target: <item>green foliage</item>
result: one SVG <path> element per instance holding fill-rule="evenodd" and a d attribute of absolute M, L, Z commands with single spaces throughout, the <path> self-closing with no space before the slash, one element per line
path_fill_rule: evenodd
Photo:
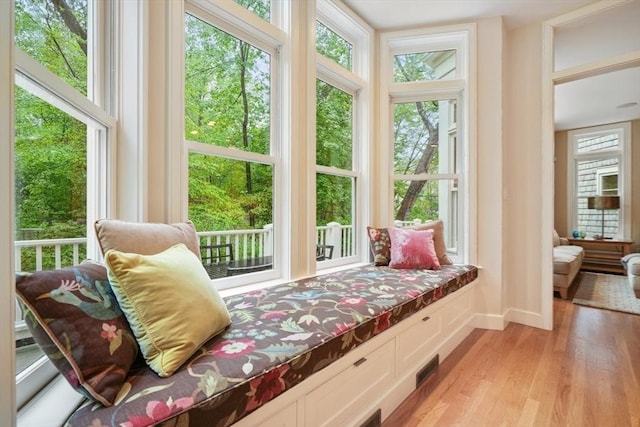
<path fill-rule="evenodd" d="M 316 48 L 319 53 L 334 61 L 348 70 L 352 70 L 353 46 L 348 42 L 319 21 L 316 21 Z"/>
<path fill-rule="evenodd" d="M 271 154 L 271 58 L 269 54 L 188 14 L 185 18 L 185 135 L 188 140 L 260 154 Z M 86 237 L 87 127 L 66 113 L 21 89 L 16 89 L 16 183 L 17 229 L 39 229 L 38 238 Z M 192 152 L 189 156 L 189 215 L 199 230 L 221 230 L 259 228 L 273 222 L 273 168 L 269 165 Z M 19 47 L 83 94 L 87 94 L 87 0 L 66 0 L 60 3 L 49 0 L 16 0 L 16 42 Z M 317 164 L 348 170 L 353 168 L 353 96 L 319 80 L 316 87 L 317 103 Z M 395 172 L 409 174 L 421 171 L 420 160 L 437 138 L 438 110 L 435 101 L 398 105 L 394 130 L 396 145 L 394 164 Z M 321 226 L 333 221 L 353 225 L 355 179 L 319 173 L 317 177 L 317 223 Z M 353 67 L 353 46 L 321 23 L 317 22 L 317 51 L 348 69 Z M 437 183 L 428 183 L 408 211 L 413 218 L 437 211 Z M 268 21 L 271 13 L 269 0 L 236 0 L 239 4 Z M 412 79 L 424 72 L 419 57 L 401 59 L 405 79 Z M 410 183 L 396 182 L 396 203 L 406 196 Z M 438 157 L 435 151 L 429 158 L 427 171 L 437 171 Z"/>
<path fill-rule="evenodd" d="M 270 21 L 271 12 L 270 7 L 271 0 L 234 0 L 234 1 L 268 22 Z"/>
<path fill-rule="evenodd" d="M 87 0 L 67 0 L 63 3 L 69 8 L 57 7 L 52 0 L 15 0 L 15 25 L 16 31 L 15 40 L 18 47 L 83 94 L 87 95 L 87 17 L 88 9 Z M 74 24 L 73 31 L 65 21 L 62 14 L 66 14 L 68 21 Z"/>

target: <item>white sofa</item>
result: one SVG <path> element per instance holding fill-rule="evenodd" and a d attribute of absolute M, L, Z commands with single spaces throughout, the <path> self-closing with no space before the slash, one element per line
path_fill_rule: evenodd
<path fill-rule="evenodd" d="M 584 256 L 584 248 L 574 245 L 569 245 L 568 240 L 564 238 L 560 238 L 554 230 L 553 266 L 553 279 L 554 291 L 557 291 L 563 299 L 567 299 L 568 290 L 580 270 Z"/>
<path fill-rule="evenodd" d="M 626 270 L 627 275 L 629 284 L 634 291 L 636 291 L 636 294 L 640 293 L 640 253 L 634 253 L 625 256 L 622 260 L 622 262 Z"/>

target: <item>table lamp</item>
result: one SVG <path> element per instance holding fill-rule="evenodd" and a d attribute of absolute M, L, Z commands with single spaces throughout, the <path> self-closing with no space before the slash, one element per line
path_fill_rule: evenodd
<path fill-rule="evenodd" d="M 601 228 L 601 234 L 593 236 L 597 240 L 605 239 L 604 234 L 604 211 L 607 210 L 619 209 L 620 205 L 620 196 L 593 196 L 587 198 L 588 209 L 596 209 L 602 211 Z"/>

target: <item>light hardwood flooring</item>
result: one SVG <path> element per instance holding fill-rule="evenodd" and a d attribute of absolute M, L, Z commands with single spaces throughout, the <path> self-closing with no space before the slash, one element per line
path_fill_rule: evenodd
<path fill-rule="evenodd" d="M 383 423 L 383 427 L 412 426 L 580 426 L 640 426 L 640 316 L 574 305 L 569 301 L 554 298 L 554 330 L 548 331 L 512 323 L 503 331 L 475 330 L 401 406 Z"/>

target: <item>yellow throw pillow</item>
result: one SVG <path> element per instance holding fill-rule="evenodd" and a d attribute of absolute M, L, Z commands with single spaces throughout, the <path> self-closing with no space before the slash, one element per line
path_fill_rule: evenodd
<path fill-rule="evenodd" d="M 129 323 L 148 365 L 162 377 L 170 376 L 205 342 L 225 329 L 231 322 L 229 313 L 224 302 L 212 284 L 209 277 L 197 256 L 181 243 L 155 255 L 142 255 L 110 250 L 105 254 L 105 258 L 113 291 Z"/>

